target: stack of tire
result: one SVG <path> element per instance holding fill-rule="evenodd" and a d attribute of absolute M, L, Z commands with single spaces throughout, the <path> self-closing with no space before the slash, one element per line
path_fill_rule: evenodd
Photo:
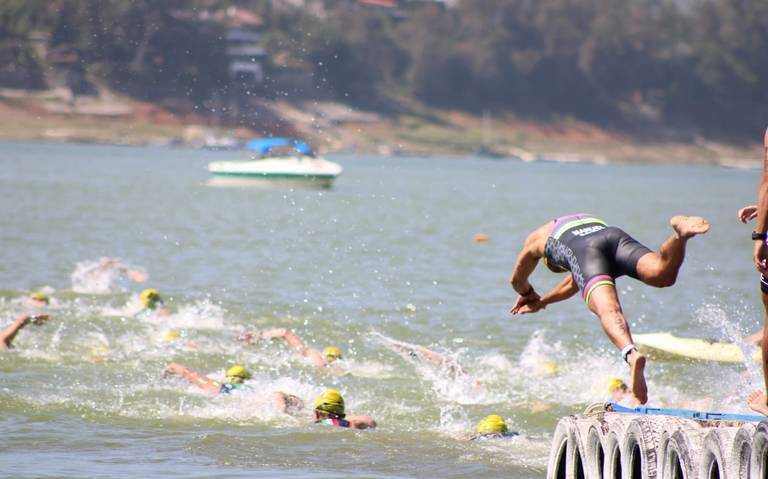
<path fill-rule="evenodd" d="M 554 479 L 714 479 L 768 478 L 768 421 L 757 423 L 753 422 L 714 420 L 700 420 L 658 415 L 615 413 L 602 408 L 596 412 L 564 417 L 559 421 L 555 431 L 549 459 L 547 478 Z"/>

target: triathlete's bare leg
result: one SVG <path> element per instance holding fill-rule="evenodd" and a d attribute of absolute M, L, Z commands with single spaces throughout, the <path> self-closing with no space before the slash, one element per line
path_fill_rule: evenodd
<path fill-rule="evenodd" d="M 603 328 L 606 334 L 616 347 L 621 350 L 628 345 L 633 343 L 628 323 L 624 317 L 614 286 L 607 284 L 595 288 L 590 295 L 588 308 L 599 317 Z M 630 353 L 627 358 L 631 371 L 631 389 L 640 404 L 645 404 L 647 400 L 647 386 L 644 375 L 644 370 L 646 359 L 638 350 L 634 349 Z"/>
<path fill-rule="evenodd" d="M 704 218 L 696 216 L 676 216 L 670 219 L 670 223 L 675 233 L 666 240 L 659 249 L 658 253 L 647 253 L 640 258 L 637 264 L 637 271 L 639 279 L 649 285 L 657 287 L 666 287 L 671 286 L 675 283 L 680 268 L 684 260 L 686 243 L 693 236 L 705 233 L 709 230 L 710 225 Z"/>

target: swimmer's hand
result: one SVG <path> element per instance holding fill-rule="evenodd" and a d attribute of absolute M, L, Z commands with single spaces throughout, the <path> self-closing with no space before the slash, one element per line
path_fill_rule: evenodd
<path fill-rule="evenodd" d="M 146 279 L 146 275 L 139 271 L 133 270 L 129 270 L 127 273 L 127 277 L 130 281 L 137 282 L 144 282 Z"/>
<path fill-rule="evenodd" d="M 537 302 L 528 303 L 516 309 L 516 311 L 514 307 L 511 314 L 527 314 L 534 313 L 546 308 L 546 304 L 541 301 L 535 301 Z"/>
<path fill-rule="evenodd" d="M 754 240 L 753 261 L 758 271 L 759 272 L 767 277 L 768 277 L 768 270 L 766 270 L 765 251 L 765 241 L 761 240 Z"/>
<path fill-rule="evenodd" d="M 757 214 L 757 205 L 749 205 L 751 206 L 746 206 L 740 209 L 738 213 L 738 217 L 739 221 L 746 224 L 747 222 L 752 220 L 752 219 L 756 218 Z"/>
<path fill-rule="evenodd" d="M 237 336 L 236 340 L 243 342 L 247 344 L 251 344 L 256 340 L 260 339 L 261 336 L 260 333 L 248 332 L 244 332 Z"/>
<path fill-rule="evenodd" d="M 541 297 L 537 293 L 533 292 L 533 293 L 524 296 L 520 295 L 517 299 L 515 304 L 510 311 L 513 315 L 520 314 L 536 312 L 537 311 L 544 308 L 545 304 L 541 303 Z M 523 307 L 528 306 L 526 305 L 531 305 L 524 311 L 522 311 Z"/>
<path fill-rule="evenodd" d="M 162 378 L 168 378 L 175 375 L 183 375 L 183 373 L 186 369 L 185 367 L 177 363 L 170 363 L 162 372 Z"/>
<path fill-rule="evenodd" d="M 261 340 L 267 340 L 286 336 L 287 329 L 283 328 L 272 328 L 274 329 L 267 330 L 260 332 L 245 332 L 241 334 L 237 337 L 237 340 L 250 344 L 256 341 Z"/>
<path fill-rule="evenodd" d="M 28 321 L 35 325 L 40 325 L 42 324 L 49 319 L 49 315 L 32 315 L 28 317 Z"/>

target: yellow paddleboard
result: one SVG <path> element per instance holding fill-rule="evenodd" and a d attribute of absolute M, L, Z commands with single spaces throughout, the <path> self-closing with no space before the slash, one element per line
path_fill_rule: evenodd
<path fill-rule="evenodd" d="M 761 355 L 760 349 L 753 345 L 742 345 L 735 343 L 716 342 L 704 339 L 678 337 L 668 333 L 650 333 L 648 334 L 632 334 L 634 344 L 638 346 L 642 352 L 651 357 L 672 359 L 679 358 L 685 358 L 701 360 L 734 363 L 744 363 L 744 350 L 755 360 L 760 361 Z"/>

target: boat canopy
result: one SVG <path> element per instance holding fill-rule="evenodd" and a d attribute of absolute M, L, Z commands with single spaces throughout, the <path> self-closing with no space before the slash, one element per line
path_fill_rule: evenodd
<path fill-rule="evenodd" d="M 275 137 L 271 138 L 258 138 L 250 140 L 246 144 L 246 148 L 253 150 L 262 155 L 268 155 L 274 148 L 287 147 L 291 147 L 301 154 L 310 156 L 314 155 L 313 151 L 307 144 L 302 141 L 279 137 Z"/>

